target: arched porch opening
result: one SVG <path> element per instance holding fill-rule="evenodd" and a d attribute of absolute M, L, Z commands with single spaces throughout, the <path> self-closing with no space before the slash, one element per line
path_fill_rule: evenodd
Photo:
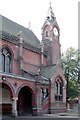
<path fill-rule="evenodd" d="M 0 93 L 0 98 L 2 98 L 1 102 L 0 103 L 0 107 L 2 110 L 2 115 L 10 115 L 12 112 L 12 103 L 13 93 L 10 87 L 5 83 L 1 83 L 0 86 L 0 90 L 1 88 Z"/>
<path fill-rule="evenodd" d="M 22 87 L 19 91 L 18 96 L 17 106 L 18 114 L 21 115 L 28 115 L 33 113 L 33 107 L 34 101 L 33 103 L 34 99 L 34 95 L 33 92 L 30 87 L 26 86 Z"/>

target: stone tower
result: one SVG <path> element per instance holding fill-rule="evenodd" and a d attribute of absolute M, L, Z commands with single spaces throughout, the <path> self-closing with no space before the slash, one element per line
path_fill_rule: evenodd
<path fill-rule="evenodd" d="M 50 4 L 46 18 L 42 28 L 42 39 L 44 46 L 44 50 L 48 51 L 47 52 L 47 64 L 50 65 L 60 63 L 60 39 L 59 41 L 60 37 L 60 31 L 59 27 L 57 23 L 57 21 L 52 9 L 51 4 L 50 2 Z"/>

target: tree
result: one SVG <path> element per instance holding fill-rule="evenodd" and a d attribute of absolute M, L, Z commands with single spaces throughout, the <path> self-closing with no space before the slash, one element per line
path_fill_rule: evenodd
<path fill-rule="evenodd" d="M 68 89 L 69 92 L 68 93 L 69 98 L 72 99 L 76 98 L 78 95 L 78 82 L 75 80 L 69 80 Z"/>
<path fill-rule="evenodd" d="M 79 66 L 80 68 L 79 64 L 79 60 L 78 53 L 79 51 L 74 48 L 70 47 L 70 49 L 69 47 L 65 53 L 62 53 L 61 58 L 61 62 L 63 69 L 65 77 L 67 81 L 67 101 L 69 98 L 73 98 L 72 99 L 76 97 L 77 95 L 78 97 L 78 80 L 77 82 L 78 78 L 78 76 Z"/>

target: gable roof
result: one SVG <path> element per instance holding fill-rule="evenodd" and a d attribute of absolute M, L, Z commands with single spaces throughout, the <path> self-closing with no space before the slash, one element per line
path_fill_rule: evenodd
<path fill-rule="evenodd" d="M 17 36 L 17 35 L 21 30 L 23 32 L 23 36 L 24 42 L 34 46 L 37 47 L 39 47 L 40 41 L 39 40 L 32 31 L 33 30 L 29 30 L 29 29 L 24 27 L 20 25 L 5 17 L 1 15 L 0 16 L 0 21 L 2 21 L 0 27 L 0 31 L 3 31 L 7 33 L 11 34 L 15 36 Z"/>
<path fill-rule="evenodd" d="M 56 68 L 56 64 L 55 64 L 48 66 L 43 66 L 45 67 L 41 68 L 41 72 L 40 70 L 41 76 L 42 76 L 48 79 L 51 78 L 52 78 L 52 77 L 54 73 Z"/>

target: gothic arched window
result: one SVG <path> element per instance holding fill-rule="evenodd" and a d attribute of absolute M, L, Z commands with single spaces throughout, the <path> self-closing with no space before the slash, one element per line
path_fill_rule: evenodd
<path fill-rule="evenodd" d="M 62 93 L 62 90 L 63 86 L 62 85 L 62 81 L 59 79 L 58 78 L 55 82 L 55 100 L 58 101 L 62 101 L 62 95 L 63 97 Z"/>
<path fill-rule="evenodd" d="M 41 89 L 41 101 L 45 100 L 44 99 L 44 92 L 42 87 Z"/>
<path fill-rule="evenodd" d="M 42 101 L 47 98 L 49 93 L 48 88 L 41 88 L 41 99 Z"/>
<path fill-rule="evenodd" d="M 48 31 L 46 31 L 46 37 L 48 37 Z"/>
<path fill-rule="evenodd" d="M 10 51 L 6 48 L 3 48 L 1 52 L 2 60 L 2 71 L 5 72 L 10 73 L 11 71 L 11 55 Z"/>

